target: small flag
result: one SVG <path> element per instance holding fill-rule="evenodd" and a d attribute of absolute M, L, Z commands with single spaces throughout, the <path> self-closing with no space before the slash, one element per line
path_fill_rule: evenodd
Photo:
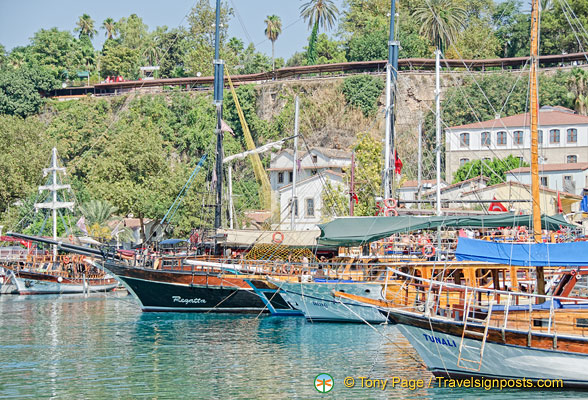
<path fill-rule="evenodd" d="M 76 225 L 80 230 L 83 234 L 84 233 L 87 237 L 88 233 L 85 223 L 85 216 L 81 216 L 77 222 Z"/>
<path fill-rule="evenodd" d="M 355 201 L 356 204 L 360 203 L 359 202 L 359 200 L 357 194 L 353 192 L 352 194 L 351 192 L 351 199 Z"/>
<path fill-rule="evenodd" d="M 402 170 L 403 164 L 396 151 L 396 148 L 394 151 L 395 166 L 395 170 L 396 174 L 400 175 Z"/>
<path fill-rule="evenodd" d="M 558 190 L 557 197 L 557 201 L 558 213 L 563 213 L 563 210 L 560 196 L 560 192 Z"/>
<path fill-rule="evenodd" d="M 494 211 L 503 212 L 507 212 L 507 210 L 505 206 L 501 203 L 496 201 L 493 201 L 490 205 L 488 209 L 488 211 Z M 494 195 L 493 200 L 496 200 L 496 198 Z"/>
<path fill-rule="evenodd" d="M 19 243 L 28 249 L 30 249 L 32 247 L 32 243 L 29 241 L 23 240 L 19 240 Z"/>
<path fill-rule="evenodd" d="M 229 125 L 223 120 L 221 118 L 221 131 L 224 132 L 228 132 L 235 136 L 234 132 L 233 131 Z"/>

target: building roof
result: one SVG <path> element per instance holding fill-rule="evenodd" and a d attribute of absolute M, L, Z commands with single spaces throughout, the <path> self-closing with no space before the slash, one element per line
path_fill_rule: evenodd
<path fill-rule="evenodd" d="M 517 186 L 522 187 L 528 189 L 529 193 L 531 192 L 531 185 L 525 184 L 519 182 L 507 181 L 509 182 L 504 182 L 490 186 L 473 190 L 462 194 L 463 196 L 477 192 L 495 189 L 504 186 Z M 566 197 L 574 199 L 581 200 L 582 196 L 577 195 L 567 192 L 554 190 L 544 186 L 540 186 L 540 191 L 542 191 L 550 193 L 555 194 L 559 193 L 562 197 Z"/>
<path fill-rule="evenodd" d="M 418 186 L 418 180 L 408 180 L 403 183 L 401 187 L 404 188 L 417 188 Z M 436 185 L 437 182 L 436 179 L 432 179 L 428 180 L 421 180 L 421 185 L 431 184 L 432 185 Z M 441 180 L 441 185 L 446 184 L 446 182 L 442 181 Z"/>
<path fill-rule="evenodd" d="M 319 152 L 324 155 L 331 158 L 338 158 L 351 159 L 351 152 L 349 151 L 337 149 L 328 148 L 320 147 L 311 147 L 310 149 L 311 153 L 313 150 Z M 303 157 L 307 155 L 309 151 L 299 151 L 298 153 L 299 157 Z M 284 152 L 293 155 L 293 149 L 285 149 L 277 154 Z"/>
<path fill-rule="evenodd" d="M 541 108 L 539 114 L 539 123 L 541 126 L 564 125 L 569 125 L 588 124 L 588 116 L 584 116 L 573 113 L 572 111 L 563 107 L 553 107 L 547 106 Z M 528 112 L 507 117 L 472 123 L 448 128 L 448 130 L 478 129 L 482 129 L 526 127 L 530 126 L 530 117 Z"/>
<path fill-rule="evenodd" d="M 484 181 L 486 184 L 491 179 L 485 176 L 476 176 L 476 177 L 443 187 L 440 190 L 440 192 L 444 192 L 456 188 L 462 187 L 470 183 Z M 430 191 L 426 192 L 422 195 L 425 196 L 425 197 L 436 193 L 435 189 Z"/>
<path fill-rule="evenodd" d="M 588 169 L 588 162 L 581 163 L 569 163 L 547 164 L 539 164 L 539 172 L 550 172 L 563 171 L 578 170 L 583 171 Z M 507 172 L 512 174 L 519 173 L 530 173 L 530 167 L 518 167 Z"/>

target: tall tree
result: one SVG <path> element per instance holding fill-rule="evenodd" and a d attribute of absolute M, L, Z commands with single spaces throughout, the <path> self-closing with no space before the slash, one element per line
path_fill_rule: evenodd
<path fill-rule="evenodd" d="M 275 70 L 275 53 L 274 48 L 275 42 L 282 31 L 282 23 L 280 18 L 276 15 L 269 15 L 264 22 L 266 23 L 265 34 L 268 39 L 272 42 L 272 69 Z"/>
<path fill-rule="evenodd" d="M 109 39 L 113 39 L 116 31 L 116 25 L 115 20 L 109 17 L 103 21 L 102 27 L 105 31 L 105 36 L 107 37 L 107 41 Z"/>
<path fill-rule="evenodd" d="M 430 0 L 423 5 L 415 8 L 413 15 L 421 26 L 420 33 L 432 41 L 437 48 L 444 52 L 456 39 L 461 29 L 465 28 L 465 23 L 467 16 L 466 10 L 461 7 L 453 0 Z"/>
<path fill-rule="evenodd" d="M 82 16 L 80 16 L 76 24 L 78 26 L 74 30 L 75 32 L 79 32 L 79 38 L 86 36 L 92 39 L 97 32 L 94 26 L 94 21 L 89 15 L 84 13 Z"/>
<path fill-rule="evenodd" d="M 309 64 L 314 64 L 316 61 L 316 44 L 319 26 L 325 29 L 331 29 L 336 21 L 339 10 L 333 2 L 332 0 L 311 0 L 302 5 L 300 8 L 302 18 L 308 22 L 308 26 L 312 29 L 308 50 L 308 60 Z"/>
<path fill-rule="evenodd" d="M 586 115 L 587 108 L 588 104 L 588 95 L 586 91 L 588 84 L 588 71 L 578 68 L 573 68 L 568 78 L 568 86 L 570 90 L 567 95 L 574 103 L 574 107 L 577 112 L 582 115 Z"/>

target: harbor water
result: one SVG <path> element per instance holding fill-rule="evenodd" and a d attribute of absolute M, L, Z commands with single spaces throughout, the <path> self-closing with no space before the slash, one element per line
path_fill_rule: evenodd
<path fill-rule="evenodd" d="M 434 380 L 421 363 L 417 354 L 393 325 L 382 325 L 374 327 L 358 324 L 311 323 L 300 317 L 274 317 L 266 315 L 143 313 L 131 296 L 120 293 L 65 296 L 0 296 L 0 398 L 57 398 L 70 399 L 119 398 L 197 399 L 262 398 L 280 399 L 301 398 L 420 398 L 536 398 L 543 394 L 539 391 L 466 389 L 431 387 L 412 389 L 393 385 L 393 379 L 423 380 L 426 385 Z M 314 388 L 315 377 L 325 372 L 333 378 L 334 387 L 327 393 L 321 393 Z M 580 392 L 549 392 L 549 396 L 577 398 L 588 394 Z M 388 380 L 385 390 L 366 378 Z M 344 387 L 345 377 L 355 378 L 354 388 Z"/>

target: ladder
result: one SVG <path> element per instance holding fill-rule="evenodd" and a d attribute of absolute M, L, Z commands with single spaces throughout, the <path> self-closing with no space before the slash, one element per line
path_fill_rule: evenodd
<path fill-rule="evenodd" d="M 473 371 L 480 371 L 491 317 L 492 309 L 491 302 L 495 295 L 488 299 L 489 307 L 485 307 L 475 304 L 477 291 L 471 290 L 468 297 L 468 289 L 466 288 L 464 299 L 466 300 L 466 305 L 463 320 L 463 329 L 459 349 L 457 364 L 458 367 Z M 469 354 L 473 353 L 479 357 L 471 357 L 476 359 L 463 358 L 464 349 L 469 350 Z M 473 324 L 478 326 L 482 325 L 484 329 L 483 333 L 478 330 L 473 330 L 469 325 Z M 475 341 L 475 345 L 464 343 L 467 335 L 469 340 L 473 337 Z M 487 313 L 485 319 L 476 318 L 477 313 L 483 312 Z"/>

